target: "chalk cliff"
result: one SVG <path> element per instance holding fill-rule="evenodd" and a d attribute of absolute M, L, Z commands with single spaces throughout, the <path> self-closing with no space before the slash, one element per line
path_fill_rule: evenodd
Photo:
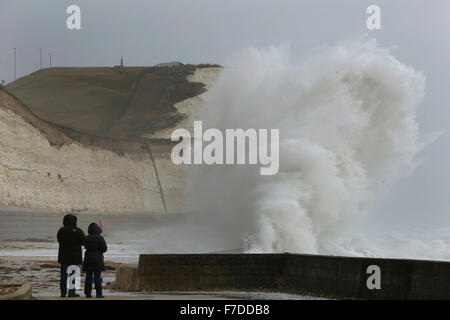
<path fill-rule="evenodd" d="M 185 176 L 183 167 L 176 166 L 170 161 L 171 142 L 167 140 L 167 130 L 162 130 L 147 138 L 129 140 L 109 138 L 81 133 L 46 121 L 36 116 L 19 100 L 3 88 L 0 88 L 0 205 L 4 205 L 60 211 L 119 213 L 183 213 L 182 200 Z M 198 97 L 188 99 L 189 108 L 179 110 L 188 116 L 176 127 L 183 127 L 196 114 L 202 98 Z M 196 71 L 188 81 L 203 79 L 213 79 L 212 74 L 219 72 L 213 68 L 203 68 Z"/>

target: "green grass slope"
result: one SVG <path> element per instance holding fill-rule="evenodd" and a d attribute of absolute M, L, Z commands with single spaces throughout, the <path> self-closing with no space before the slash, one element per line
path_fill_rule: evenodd
<path fill-rule="evenodd" d="M 93 134 L 118 138 L 139 138 L 144 134 L 153 133 L 159 129 L 173 126 L 183 118 L 177 111 L 174 104 L 204 92 L 204 86 L 200 83 L 191 83 L 186 80 L 187 75 L 193 73 L 197 67 L 192 65 L 183 65 L 170 68 L 146 67 L 83 68 L 54 68 L 39 70 L 10 84 L 5 88 L 23 102 L 38 116 L 53 123 L 79 131 Z"/>

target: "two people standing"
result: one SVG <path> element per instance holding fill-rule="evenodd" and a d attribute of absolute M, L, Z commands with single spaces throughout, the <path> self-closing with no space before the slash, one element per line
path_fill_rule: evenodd
<path fill-rule="evenodd" d="M 107 246 L 103 237 L 101 236 L 102 230 L 96 223 L 91 223 L 88 228 L 88 237 L 84 233 L 77 225 L 77 216 L 70 214 L 66 214 L 63 219 L 63 226 L 58 232 L 57 237 L 59 244 L 58 261 L 61 265 L 61 272 L 60 285 L 61 297 L 80 297 L 76 294 L 75 289 L 70 289 L 67 296 L 67 270 L 69 266 L 73 265 L 77 266 L 83 264 L 83 269 L 86 273 L 85 288 L 85 294 L 86 298 L 92 298 L 92 279 L 94 276 L 96 293 L 96 298 L 103 298 L 101 279 L 101 272 L 105 270 L 103 253 L 107 251 Z M 82 246 L 86 248 L 84 263 L 82 257 Z"/>

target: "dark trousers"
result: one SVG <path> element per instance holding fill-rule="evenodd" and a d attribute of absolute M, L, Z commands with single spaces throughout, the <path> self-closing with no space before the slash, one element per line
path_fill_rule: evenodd
<path fill-rule="evenodd" d="M 69 266 L 70 265 L 62 264 L 61 263 L 60 274 L 60 288 L 61 294 L 62 296 L 66 296 L 67 292 L 67 277 L 68 279 L 67 269 Z M 69 294 L 75 294 L 75 289 L 70 289 L 69 292 Z"/>
<path fill-rule="evenodd" d="M 85 294 L 89 296 L 92 294 L 92 278 L 94 277 L 95 284 L 96 296 L 102 296 L 101 272 L 102 271 L 96 271 L 88 270 L 87 272 L 86 270 L 85 289 Z"/>

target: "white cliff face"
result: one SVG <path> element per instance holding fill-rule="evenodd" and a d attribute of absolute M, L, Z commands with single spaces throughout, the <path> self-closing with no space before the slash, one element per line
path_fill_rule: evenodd
<path fill-rule="evenodd" d="M 85 147 L 77 143 L 68 144 L 59 148 L 50 145 L 47 139 L 39 130 L 28 123 L 19 115 L 6 109 L 0 107 L 0 204 L 7 205 L 64 211 L 71 210 L 83 210 L 103 212 L 134 213 L 157 213 L 164 212 L 152 164 L 148 154 L 140 154 L 119 156 L 115 153 L 94 148 Z"/>
<path fill-rule="evenodd" d="M 186 211 L 183 205 L 183 200 L 185 185 L 187 174 L 184 166 L 173 164 L 170 157 L 170 149 L 166 152 L 154 153 L 154 158 L 158 171 L 167 207 L 168 212 L 174 212 L 181 213 Z M 186 117 L 175 127 L 161 130 L 151 135 L 146 135 L 145 138 L 161 138 L 170 139 L 173 131 L 177 128 L 184 128 L 188 130 L 192 133 L 194 120 L 198 120 L 200 110 L 203 100 L 203 94 L 185 100 L 175 105 L 179 112 L 185 114 Z M 198 68 L 193 75 L 188 76 L 188 81 L 193 82 L 202 82 L 208 91 L 219 75 L 222 68 Z"/>
<path fill-rule="evenodd" d="M 121 155 L 117 153 L 93 146 L 89 146 L 73 141 L 51 125 L 35 118 L 19 101 L 4 91 L 0 89 L 0 205 L 42 209 L 58 211 L 68 211 L 114 213 L 164 213 L 165 211 L 152 160 L 147 148 L 137 148 L 132 152 Z M 182 199 L 185 183 L 184 167 L 174 165 L 170 158 L 170 147 L 154 147 L 150 145 L 159 175 L 168 213 L 183 213 Z M 189 116 L 178 127 L 192 128 L 193 120 L 201 100 L 201 95 L 186 100 L 177 104 L 177 108 Z M 196 71 L 188 80 L 203 82 L 209 87 L 218 73 L 219 68 L 203 68 Z M 156 134 L 157 138 L 170 137 L 173 128 Z"/>

